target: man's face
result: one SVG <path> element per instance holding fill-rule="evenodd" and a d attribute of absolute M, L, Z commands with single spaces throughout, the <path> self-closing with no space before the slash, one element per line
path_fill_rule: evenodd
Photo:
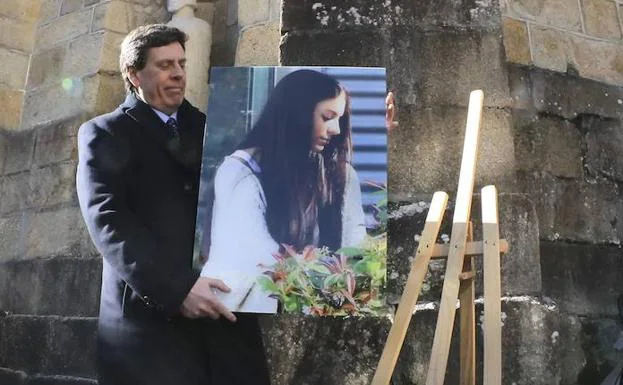
<path fill-rule="evenodd" d="M 184 48 L 177 42 L 165 46 L 150 48 L 148 51 L 146 64 L 144 68 L 138 71 L 134 70 L 130 70 L 130 79 L 132 83 L 137 89 L 140 97 L 150 106 L 167 114 L 171 114 L 176 111 L 183 101 L 186 81 L 185 65 L 186 61 Z"/>

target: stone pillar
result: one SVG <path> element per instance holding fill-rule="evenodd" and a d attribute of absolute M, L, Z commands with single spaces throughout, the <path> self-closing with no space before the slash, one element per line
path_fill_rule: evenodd
<path fill-rule="evenodd" d="M 211 26 L 207 21 L 197 18 L 194 13 L 197 7 L 196 0 L 168 0 L 168 10 L 173 13 L 172 20 L 167 24 L 183 31 L 189 36 L 186 45 L 187 69 L 187 77 L 186 98 L 194 105 L 205 113 L 207 107 L 208 91 L 208 75 L 212 37 L 212 31 Z"/>

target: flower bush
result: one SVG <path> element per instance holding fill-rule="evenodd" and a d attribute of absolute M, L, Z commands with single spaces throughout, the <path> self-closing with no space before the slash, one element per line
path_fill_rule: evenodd
<path fill-rule="evenodd" d="M 288 313 L 300 313 L 323 316 L 384 314 L 388 311 L 382 293 L 385 284 L 386 272 L 387 236 L 387 191 L 383 185 L 371 184 L 380 189 L 375 193 L 379 198 L 375 206 L 375 223 L 368 230 L 366 238 L 360 247 L 350 247 L 332 251 L 326 248 L 316 248 L 310 245 L 300 252 L 288 245 L 283 245 L 283 252 L 274 254 L 275 264 L 268 266 L 261 266 L 267 270 L 257 281 L 260 286 L 270 297 L 278 299 L 282 307 L 282 311 Z"/>

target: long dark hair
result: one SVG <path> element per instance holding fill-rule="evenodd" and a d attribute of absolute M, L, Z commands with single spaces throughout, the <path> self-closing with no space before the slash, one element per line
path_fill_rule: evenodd
<path fill-rule="evenodd" d="M 319 229 L 319 245 L 328 247 L 334 250 L 341 247 L 342 225 L 342 210 L 348 165 L 352 154 L 350 112 L 350 98 L 347 92 L 334 78 L 313 70 L 298 70 L 284 77 L 276 86 L 255 125 L 241 144 L 239 149 L 256 147 L 260 149 L 261 180 L 267 203 L 266 219 L 269 232 L 277 242 L 292 245 L 299 249 L 312 243 L 316 223 Z M 343 116 L 339 119 L 340 134 L 333 137 L 320 154 L 311 151 L 314 122 L 314 110 L 319 102 L 337 97 L 343 91 L 346 97 L 346 107 Z"/>

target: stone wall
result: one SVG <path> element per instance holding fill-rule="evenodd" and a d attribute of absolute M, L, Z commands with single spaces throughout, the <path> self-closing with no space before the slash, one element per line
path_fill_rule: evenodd
<path fill-rule="evenodd" d="M 623 45 L 621 29 L 621 1 L 612 0 L 502 0 L 501 5 L 504 21 L 504 43 L 508 60 L 513 63 L 536 66 L 558 72 L 568 72 L 586 78 L 623 86 Z"/>
<path fill-rule="evenodd" d="M 22 129 L 28 129 L 38 125 L 82 114 L 92 116 L 108 111 L 115 107 L 123 98 L 123 83 L 119 76 L 118 61 L 119 45 L 125 34 L 135 27 L 142 24 L 165 21 L 168 17 L 163 0 L 114 0 L 110 1 L 88 0 L 45 1 L 47 11 L 42 13 L 36 31 L 32 58 L 26 88 Z"/>
<path fill-rule="evenodd" d="M 388 67 L 388 86 L 397 92 L 400 128 L 392 133 L 389 144 L 392 212 L 389 252 L 389 298 L 396 305 L 416 246 L 413 236 L 421 231 L 428 201 L 435 190 L 456 191 L 468 95 L 476 87 L 485 91 L 485 108 L 476 187 L 494 183 L 500 191 L 501 234 L 512 246 L 502 262 L 504 329 L 504 383 L 595 385 L 620 358 L 611 346 L 620 331 L 615 303 L 623 272 L 619 215 L 623 215 L 621 137 L 623 96 L 618 2 L 607 0 L 490 1 L 332 0 L 212 0 L 199 2 L 197 16 L 213 23 L 212 65 L 351 65 Z M 124 97 L 117 67 L 118 44 L 124 34 L 138 24 L 169 20 L 162 0 L 12 0 L 0 2 L 0 61 L 10 64 L 0 68 L 0 101 L 5 108 L 0 121 L 0 383 L 94 384 L 95 334 L 101 263 L 82 225 L 74 190 L 76 128 L 88 117 L 111 109 Z M 274 384 L 369 384 L 390 326 L 389 319 L 313 319 L 279 316 L 262 318 Z M 444 264 L 432 263 L 421 305 L 413 320 L 394 375 L 394 384 L 422 383 L 427 369 Z M 449 366 L 455 371 L 458 358 L 452 353 Z M 477 221 L 479 211 L 477 195 L 472 213 Z M 478 377 L 482 378 L 482 354 L 479 350 Z M 443 233 L 449 234 L 450 207 Z M 448 383 L 457 382 L 450 373 Z"/>

